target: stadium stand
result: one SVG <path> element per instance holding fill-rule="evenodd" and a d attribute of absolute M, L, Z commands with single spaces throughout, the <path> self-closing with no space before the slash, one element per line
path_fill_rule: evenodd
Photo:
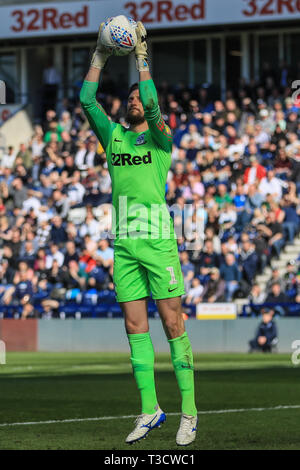
<path fill-rule="evenodd" d="M 174 135 L 172 158 L 166 189 L 166 199 L 174 219 L 186 288 L 184 310 L 193 318 L 198 302 L 237 302 L 241 316 L 258 315 L 263 307 L 274 308 L 277 315 L 300 315 L 300 255 L 300 207 L 300 104 L 291 100 L 291 90 L 274 83 L 272 90 L 266 87 L 269 78 L 265 75 L 260 82 L 242 83 L 236 93 L 229 91 L 224 102 L 211 94 L 210 88 L 202 87 L 191 89 L 184 85 L 158 87 L 162 113 Z M 113 283 L 113 240 L 111 236 L 111 185 L 103 150 L 88 125 L 78 102 L 64 99 L 57 110 L 48 109 L 43 122 L 35 123 L 32 138 L 17 147 L 6 148 L 0 163 L 0 317 L 13 318 L 43 317 L 47 318 L 120 317 L 121 310 L 115 299 Z M 126 103 L 122 100 L 123 92 L 113 95 L 100 93 L 97 97 L 113 120 L 123 123 Z M 195 230 L 198 221 L 203 229 L 201 242 L 194 243 Z M 189 208 L 184 220 L 184 233 L 179 232 L 184 207 L 187 203 Z M 149 315 L 157 316 L 155 302 L 149 300 Z"/>

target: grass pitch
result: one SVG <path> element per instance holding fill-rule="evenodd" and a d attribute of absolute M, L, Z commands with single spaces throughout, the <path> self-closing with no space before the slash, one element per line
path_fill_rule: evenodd
<path fill-rule="evenodd" d="M 7 353 L 7 365 L 0 365 L 0 449 L 39 449 L 152 450 L 176 450 L 175 437 L 180 419 L 180 397 L 169 355 L 157 355 L 156 366 L 157 392 L 161 408 L 167 413 L 167 421 L 161 429 L 153 430 L 146 440 L 128 447 L 123 440 L 133 428 L 134 418 L 140 411 L 140 401 L 131 370 L 128 354 L 78 353 Z M 196 391 L 199 420 L 197 440 L 187 449 L 191 450 L 256 449 L 300 449 L 300 367 L 293 366 L 289 355 L 275 354 L 271 355 L 255 354 L 195 354 Z"/>

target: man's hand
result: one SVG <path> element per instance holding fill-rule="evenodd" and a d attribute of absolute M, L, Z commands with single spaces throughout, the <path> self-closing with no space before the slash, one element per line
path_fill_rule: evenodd
<path fill-rule="evenodd" d="M 257 340 L 259 345 L 264 346 L 262 345 L 266 344 L 267 340 L 267 338 L 263 336 L 259 336 Z"/>
<path fill-rule="evenodd" d="M 136 64 L 138 72 L 149 71 L 148 57 L 147 48 L 147 44 L 146 39 L 147 33 L 145 28 L 142 22 L 140 20 L 137 24 L 136 32 L 137 38 L 137 43 L 135 48 Z"/>
<path fill-rule="evenodd" d="M 91 66 L 96 68 L 101 69 L 104 67 L 107 60 L 110 55 L 112 54 L 109 49 L 102 44 L 101 39 L 101 33 L 104 26 L 104 21 L 100 26 L 98 36 L 96 48 L 92 58 L 91 65 Z"/>

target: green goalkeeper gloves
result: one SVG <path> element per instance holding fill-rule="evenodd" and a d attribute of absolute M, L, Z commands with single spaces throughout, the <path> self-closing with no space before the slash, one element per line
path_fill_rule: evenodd
<path fill-rule="evenodd" d="M 138 21 L 136 31 L 137 39 L 137 43 L 135 49 L 136 62 L 137 70 L 140 72 L 145 71 L 149 71 L 148 57 L 147 48 L 147 44 L 146 39 L 147 33 L 145 28 L 142 22 Z"/>
<path fill-rule="evenodd" d="M 104 21 L 100 26 L 98 36 L 96 48 L 91 61 L 91 66 L 95 67 L 96 68 L 101 69 L 104 67 L 107 60 L 110 55 L 111 57 L 111 52 L 102 44 L 101 39 L 101 32 L 104 26 Z"/>

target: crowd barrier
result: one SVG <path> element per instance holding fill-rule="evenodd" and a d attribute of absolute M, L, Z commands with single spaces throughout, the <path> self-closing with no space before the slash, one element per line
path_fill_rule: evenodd
<path fill-rule="evenodd" d="M 124 320 L 119 318 L 91 319 L 70 319 L 30 319 L 26 320 L 4 319 L 0 320 L 0 340 L 5 341 L 7 351 L 12 351 L 95 352 L 124 352 L 129 353 L 129 348 L 124 326 Z M 194 352 L 248 352 L 248 341 L 253 338 L 261 318 L 238 318 L 234 320 L 202 320 L 188 319 L 185 323 L 193 348 Z M 292 343 L 300 338 L 299 318 L 279 317 L 275 319 L 277 325 L 279 342 L 277 352 L 292 352 Z M 156 352 L 169 352 L 169 346 L 159 319 L 150 318 L 149 322 L 151 335 Z"/>

